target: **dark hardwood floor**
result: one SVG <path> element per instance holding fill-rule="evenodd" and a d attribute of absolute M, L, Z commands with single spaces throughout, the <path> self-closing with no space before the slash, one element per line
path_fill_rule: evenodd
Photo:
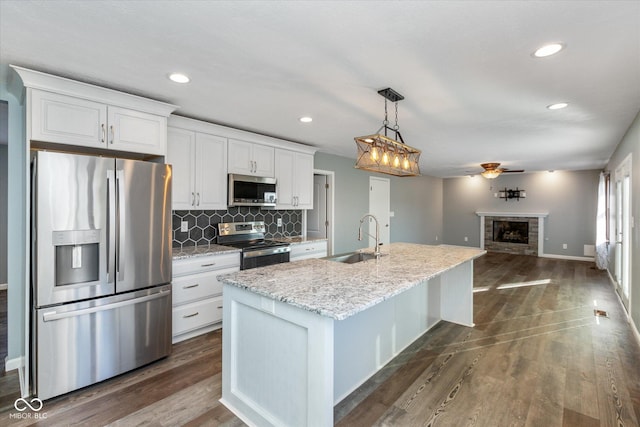
<path fill-rule="evenodd" d="M 595 269 L 591 263 L 491 253 L 475 261 L 475 274 L 474 317 L 476 325 L 473 329 L 441 321 L 335 408 L 336 426 L 582 426 L 637 426 L 640 419 L 640 349 L 606 273 Z M 0 425 L 54 425 L 189 426 L 244 425 L 218 401 L 221 391 L 221 332 L 217 331 L 176 345 L 170 357 L 145 368 L 46 402 L 42 410 L 47 419 L 10 419 L 17 411 L 12 408 L 0 412 Z M 526 286 L 497 289 L 500 285 L 531 282 Z M 595 317 L 594 308 L 607 311 L 609 317 Z"/>

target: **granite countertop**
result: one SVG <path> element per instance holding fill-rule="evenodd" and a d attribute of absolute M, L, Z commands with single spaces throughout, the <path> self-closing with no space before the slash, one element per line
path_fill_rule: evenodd
<path fill-rule="evenodd" d="M 382 248 L 383 256 L 378 260 L 374 259 L 353 264 L 348 264 L 322 259 L 311 259 L 262 267 L 219 276 L 223 283 L 249 290 L 257 294 L 290 304 L 294 306 L 338 320 L 342 320 L 379 303 L 465 262 L 483 255 L 486 251 L 476 248 L 453 246 L 434 246 L 404 243 L 393 243 Z M 371 250 L 364 249 L 363 253 Z"/>
<path fill-rule="evenodd" d="M 213 244 L 203 246 L 191 246 L 180 248 L 174 248 L 172 252 L 173 260 L 178 260 L 202 256 L 213 255 L 223 253 L 229 253 L 238 252 L 242 251 L 239 249 L 221 245 Z"/>
<path fill-rule="evenodd" d="M 327 241 L 327 239 L 325 238 L 311 238 L 299 236 L 294 236 L 296 237 L 286 237 L 274 238 L 273 240 L 281 242 L 288 243 L 293 245 L 298 244 L 308 243 L 312 242 Z"/>

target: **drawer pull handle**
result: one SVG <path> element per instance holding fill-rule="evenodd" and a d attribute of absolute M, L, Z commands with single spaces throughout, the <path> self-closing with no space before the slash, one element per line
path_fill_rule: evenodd
<path fill-rule="evenodd" d="M 193 284 L 195 285 L 183 286 L 183 289 L 187 289 L 194 288 L 199 286 L 199 284 Z"/>
<path fill-rule="evenodd" d="M 213 262 L 212 263 L 204 264 L 201 265 L 201 267 L 206 267 L 213 266 L 217 263 Z"/>
<path fill-rule="evenodd" d="M 188 315 L 184 315 L 183 318 L 188 318 L 197 316 L 199 313 L 200 312 L 195 312 L 195 313 Z"/>

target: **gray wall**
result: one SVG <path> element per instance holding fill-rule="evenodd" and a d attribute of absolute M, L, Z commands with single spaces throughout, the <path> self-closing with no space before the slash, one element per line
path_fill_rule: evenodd
<path fill-rule="evenodd" d="M 493 180 L 488 180 L 480 176 L 445 179 L 443 188 L 444 226 L 444 241 L 449 244 L 473 246 L 478 247 L 480 243 L 480 219 L 474 212 L 479 211 L 506 212 L 549 212 L 545 223 L 544 253 L 554 255 L 584 257 L 584 245 L 595 245 L 595 227 L 599 170 L 569 172 L 563 171 L 522 174 L 504 174 Z M 493 194 L 506 187 L 510 189 L 520 188 L 526 190 L 527 197 L 518 201 L 495 198 Z M 567 243 L 567 249 L 562 248 L 563 243 Z M 468 237 L 468 241 L 464 241 L 464 236 Z"/>
<path fill-rule="evenodd" d="M 607 170 L 611 173 L 613 179 L 614 171 L 626 157 L 630 154 L 632 155 L 632 201 L 631 214 L 634 220 L 631 238 L 632 239 L 631 246 L 631 287 L 630 298 L 631 316 L 636 329 L 640 331 L 640 111 L 612 156 L 607 166 Z M 612 277 L 615 277 L 615 249 L 616 245 L 611 245 L 609 257 L 609 269 Z M 611 206 L 615 207 L 615 185 L 612 178 L 612 193 Z M 615 216 L 612 217 L 612 230 L 615 230 Z M 615 236 L 614 231 L 611 231 L 611 236 Z"/>
<path fill-rule="evenodd" d="M 335 216 L 334 220 L 335 230 L 334 252 L 339 253 L 352 251 L 366 246 L 366 240 L 357 241 L 357 230 L 361 216 L 368 212 L 369 204 L 368 196 L 369 176 L 378 176 L 390 179 L 390 209 L 396 213 L 391 219 L 391 229 L 390 242 L 399 241 L 432 244 L 437 244 L 436 237 L 442 238 L 442 179 L 424 176 L 401 178 L 354 169 L 354 159 L 316 152 L 314 165 L 316 169 L 335 171 Z"/>

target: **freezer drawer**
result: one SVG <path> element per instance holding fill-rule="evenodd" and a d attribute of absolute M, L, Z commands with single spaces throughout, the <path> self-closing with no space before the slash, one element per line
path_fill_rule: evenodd
<path fill-rule="evenodd" d="M 170 354 L 171 350 L 172 313 L 171 286 L 167 285 L 148 290 L 140 291 L 78 303 L 40 309 L 35 311 L 35 363 L 33 367 L 35 394 L 41 399 L 47 399 L 112 377 L 157 360 Z"/>

